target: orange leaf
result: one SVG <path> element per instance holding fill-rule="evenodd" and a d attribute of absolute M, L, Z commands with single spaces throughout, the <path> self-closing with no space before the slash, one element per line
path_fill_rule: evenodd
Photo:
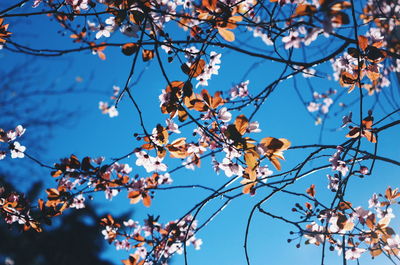
<path fill-rule="evenodd" d="M 154 58 L 154 51 L 152 50 L 147 50 L 143 49 L 142 52 L 142 57 L 143 61 L 148 61 Z"/>
<path fill-rule="evenodd" d="M 374 133 L 368 130 L 364 130 L 363 133 L 363 135 L 366 139 L 367 137 L 367 140 L 373 143 L 376 143 L 377 139 L 376 141 L 376 137 Z"/>
<path fill-rule="evenodd" d="M 235 36 L 233 32 L 220 27 L 218 27 L 218 32 L 225 40 L 229 42 L 233 42 L 235 40 Z"/>
<path fill-rule="evenodd" d="M 343 211 L 343 210 L 350 209 L 352 205 L 350 202 L 346 201 L 347 202 L 340 202 L 339 205 L 339 209 Z"/>
<path fill-rule="evenodd" d="M 346 1 L 341 1 L 343 2 L 339 2 L 332 5 L 330 9 L 333 11 L 339 11 L 345 9 L 347 9 L 351 7 L 351 3 Z"/>
<path fill-rule="evenodd" d="M 219 1 L 215 0 L 202 0 L 202 5 L 206 8 L 211 11 L 215 11 L 215 10 L 217 6 L 217 2 Z"/>
<path fill-rule="evenodd" d="M 277 170 L 281 170 L 281 165 L 278 159 L 274 156 L 270 157 L 272 158 L 269 158 L 271 162 Z"/>
<path fill-rule="evenodd" d="M 306 4 L 298 4 L 298 5 L 295 11 L 294 16 L 312 16 L 317 10 L 315 6 L 314 5 Z"/>
<path fill-rule="evenodd" d="M 149 207 L 151 206 L 151 197 L 146 193 L 142 195 L 143 197 L 143 202 L 144 206 Z"/>
<path fill-rule="evenodd" d="M 358 35 L 358 43 L 360 48 L 364 51 L 365 51 L 365 50 L 368 46 L 368 38 L 364 36 L 360 35 L 359 37 Z"/>

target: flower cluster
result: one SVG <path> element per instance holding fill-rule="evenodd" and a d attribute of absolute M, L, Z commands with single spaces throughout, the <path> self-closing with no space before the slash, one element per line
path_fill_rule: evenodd
<path fill-rule="evenodd" d="M 316 210 L 308 216 L 316 216 L 319 221 L 314 221 L 307 225 L 302 234 L 307 239 L 306 244 L 322 245 L 325 241 L 331 245 L 331 249 L 336 249 L 340 256 L 344 251 L 345 259 L 351 260 L 358 259 L 363 253 L 368 251 L 373 258 L 383 253 L 386 255 L 398 255 L 400 251 L 400 245 L 399 236 L 389 225 L 394 216 L 391 206 L 397 204 L 400 196 L 397 189 L 393 189 L 388 187 L 384 195 L 374 194 L 369 201 L 369 209 L 365 209 L 361 207 L 354 208 L 350 202 L 343 201 L 339 203 L 337 207 L 333 209 L 323 209 L 318 214 Z M 342 238 L 346 238 L 345 242 Z"/>
<path fill-rule="evenodd" d="M 113 103 L 110 107 L 109 104 L 110 103 L 101 101 L 99 103 L 99 109 L 101 110 L 102 114 L 108 114 L 110 118 L 116 117 L 119 114 L 117 109 L 116 109 L 114 104 Z M 117 86 L 113 86 L 113 95 L 111 96 L 111 100 L 116 100 L 120 92 L 120 88 Z"/>
<path fill-rule="evenodd" d="M 39 232 L 42 231 L 37 220 L 34 219 L 31 215 L 32 210 L 30 205 L 27 199 L 23 195 L 16 192 L 10 191 L 4 188 L 5 187 L 0 187 L 0 214 L 7 224 L 11 224 L 16 223 L 22 226 L 25 231 L 32 228 Z"/>
<path fill-rule="evenodd" d="M 184 250 L 184 243 L 186 246 L 193 245 L 196 250 L 199 250 L 203 240 L 196 238 L 195 234 L 197 226 L 197 222 L 190 214 L 179 220 L 171 221 L 163 225 L 158 222 L 159 217 L 149 216 L 142 225 L 138 222 L 131 219 L 127 221 L 123 221 L 123 225 L 114 220 L 113 216 L 109 215 L 102 219 L 100 223 L 104 228 L 102 232 L 105 238 L 110 244 L 114 244 L 117 250 L 124 250 L 128 251 L 135 250 L 128 258 L 122 262 L 126 265 L 143 264 L 168 264 L 168 262 L 174 254 L 182 254 Z"/>
<path fill-rule="evenodd" d="M 26 149 L 26 147 L 21 145 L 16 139 L 20 137 L 25 133 L 26 129 L 20 125 L 18 125 L 14 130 L 10 130 L 6 132 L 2 129 L 0 127 L 0 143 L 8 143 L 8 150 L 10 151 L 11 157 L 12 158 L 24 158 L 24 153 Z M 5 150 L 0 150 L 0 160 L 4 159 L 6 157 L 7 151 Z"/>

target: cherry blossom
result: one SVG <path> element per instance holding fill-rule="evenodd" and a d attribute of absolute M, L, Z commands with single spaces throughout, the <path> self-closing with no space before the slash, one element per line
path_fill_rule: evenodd
<path fill-rule="evenodd" d="M 11 158 L 24 158 L 25 154 L 24 153 L 26 149 L 26 147 L 21 145 L 20 144 L 19 142 L 15 141 L 10 146 Z"/>
<path fill-rule="evenodd" d="M 357 248 L 355 247 L 350 249 L 345 252 L 345 258 L 349 260 L 354 260 L 360 258 L 363 253 L 367 251 L 368 250 L 361 248 Z"/>
<path fill-rule="evenodd" d="M 82 194 L 78 194 L 80 195 L 75 196 L 71 205 L 69 206 L 72 208 L 80 209 L 85 208 L 85 203 L 84 205 L 85 199 Z"/>

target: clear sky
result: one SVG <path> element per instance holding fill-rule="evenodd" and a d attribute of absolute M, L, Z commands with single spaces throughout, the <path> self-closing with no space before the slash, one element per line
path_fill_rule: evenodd
<path fill-rule="evenodd" d="M 118 108 L 120 116 L 112 118 L 102 114 L 98 107 L 99 101 L 109 101 L 113 85 L 123 87 L 127 77 L 132 57 L 124 56 L 118 47 L 108 47 L 105 51 L 108 60 L 103 61 L 89 52 L 73 53 L 51 58 L 23 55 L 4 50 L 0 51 L 0 70 L 6 70 L 16 65 L 34 64 L 33 86 L 46 86 L 51 84 L 54 91 L 72 84 L 79 90 L 87 92 L 71 93 L 44 97 L 51 98 L 50 102 L 35 107 L 46 110 L 49 106 L 58 106 L 63 110 L 74 113 L 73 117 L 64 124 L 60 124 L 50 131 L 54 135 L 45 142 L 46 151 L 27 149 L 30 153 L 45 163 L 50 164 L 70 155 L 112 158 L 122 156 L 132 151 L 139 144 L 132 135 L 141 130 L 137 113 L 126 96 Z M 280 83 L 253 119 L 260 122 L 261 132 L 253 136 L 257 139 L 269 136 L 289 139 L 293 146 L 317 143 L 320 136 L 322 125 L 314 125 L 315 121 L 301 101 L 298 94 L 307 102 L 312 100 L 309 84 L 301 76 Z M 245 264 L 243 245 L 247 219 L 253 205 L 263 198 L 268 191 L 260 189 L 254 197 L 244 196 L 234 201 L 204 229 L 196 236 L 204 241 L 201 250 L 195 251 L 189 247 L 189 265 L 209 264 L 234 265 Z M 286 239 L 296 237 L 288 232 L 295 228 L 257 213 L 253 219 L 249 236 L 249 253 L 253 265 L 320 264 L 321 247 L 303 245 L 298 250 L 295 246 L 300 240 L 295 238 L 289 245 Z M 110 202 L 105 200 L 102 193 L 92 202 L 101 214 L 110 213 L 116 214 L 131 212 L 133 219 L 141 221 L 149 214 L 160 215 L 160 222 L 178 219 L 195 204 L 208 195 L 207 191 L 195 189 L 157 191 L 152 205 L 149 209 L 140 204 L 130 205 L 124 191 Z M 220 75 L 212 77 L 208 89 L 213 92 L 218 90 L 227 91 L 235 84 L 249 79 L 249 94 L 254 95 L 278 77 L 284 66 L 267 60 L 261 60 L 215 48 L 209 48 L 222 53 Z M 29 47 L 59 49 L 67 47 L 79 47 L 69 37 L 56 33 L 61 29 L 46 17 L 22 18 L 7 21 L 15 39 Z M 160 113 L 158 96 L 167 85 L 155 61 L 149 64 L 140 62 L 134 77 L 135 81 L 141 69 L 145 69 L 139 82 L 131 90 L 143 113 L 146 128 L 150 131 L 158 123 L 164 124 L 165 114 Z M 377 162 L 374 174 L 363 179 L 355 178 L 351 179 L 347 198 L 356 206 L 368 207 L 368 200 L 374 192 L 383 192 L 389 186 L 399 186 L 399 170 L 382 162 Z M 194 170 L 183 169 L 171 174 L 175 185 L 200 184 L 216 188 L 229 179 L 221 172 L 218 176 L 211 168 L 211 159 L 203 159 L 201 168 Z M 339 129 L 342 117 L 347 111 L 332 115 L 340 109 L 335 101 L 322 133 L 322 143 L 335 145 L 345 141 L 346 130 Z M 289 190 L 302 192 L 312 184 L 316 185 L 318 195 L 327 200 L 333 196 L 327 188 L 326 174 L 331 173 L 331 168 L 308 176 L 292 186 Z M 400 161 L 400 143 L 398 139 L 399 130 L 395 128 L 384 132 L 380 137 L 379 148 L 380 155 Z M 290 211 L 296 202 L 305 203 L 295 197 L 280 194 L 263 205 L 277 215 L 287 214 L 296 218 Z M 308 80 L 316 92 L 326 92 L 329 88 L 337 89 L 339 95 L 343 90 L 337 82 L 315 77 Z M 289 169 L 303 160 L 308 153 L 293 150 L 284 152 L 286 160 L 282 162 L 283 170 Z M 224 202 L 224 197 L 210 202 L 198 216 L 200 222 L 206 220 L 211 213 Z M 128 253 L 110 246 L 103 256 L 116 261 L 127 258 Z M 333 44 L 326 43 L 324 36 L 320 39 L 306 56 L 318 56 L 318 49 L 331 49 Z M 172 80 L 180 80 L 185 77 L 176 62 L 166 69 Z M 390 264 L 388 260 L 380 257 L 374 262 L 367 255 L 360 259 L 360 264 Z M 50 175 L 44 170 L 42 175 L 32 177 L 46 182 L 50 187 L 54 182 Z M 328 253 L 326 264 L 340 264 L 340 259 L 335 252 Z M 350 103 L 356 98 L 355 92 L 341 96 L 339 101 Z M 331 72 L 330 64 L 326 64 L 316 68 L 322 74 Z M 365 99 L 364 112 L 375 103 L 375 97 Z M 244 32 L 238 40 L 243 46 L 250 35 Z M 374 116 L 378 118 L 385 114 L 379 106 L 374 111 Z M 257 48 L 270 49 L 259 40 L 254 42 Z M 134 167 L 136 157 L 123 160 Z M 182 264 L 182 257 L 175 256 L 173 264 Z M 138 174 L 146 175 L 143 168 L 133 167 Z M 117 34 L 109 40 L 117 42 L 123 39 Z M 357 118 L 357 104 L 349 107 Z M 368 150 L 372 150 L 372 145 L 364 141 L 363 145 Z M 169 163 L 169 168 L 179 165 L 179 161 Z M 399 221 L 394 218 L 395 228 L 399 228 Z M 319 160 L 328 163 L 328 156 Z M 293 82 L 297 83 L 297 93 Z M 388 104 L 382 99 L 382 105 Z M 83 81 L 77 82 L 78 76 Z M 250 114 L 245 109 L 243 114 Z M 98 240 L 103 240 L 101 233 Z M 235 112 L 233 116 L 243 113 Z"/>

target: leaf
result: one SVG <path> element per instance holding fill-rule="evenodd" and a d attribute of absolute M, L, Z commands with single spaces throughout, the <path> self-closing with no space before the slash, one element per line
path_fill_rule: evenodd
<path fill-rule="evenodd" d="M 346 13 L 342 12 L 336 12 L 338 13 L 334 13 L 331 18 L 331 22 L 334 24 L 343 25 L 349 24 L 350 22 L 349 16 Z"/>
<path fill-rule="evenodd" d="M 314 5 L 306 4 L 298 4 L 298 5 L 294 13 L 293 17 L 298 16 L 312 16 L 317 10 L 317 9 Z"/>
<path fill-rule="evenodd" d="M 49 188 L 51 189 L 47 189 L 46 192 L 48 196 L 49 199 L 54 199 L 59 197 L 60 195 L 60 194 L 59 190 L 58 190 L 54 188 Z"/>
<path fill-rule="evenodd" d="M 249 125 L 248 119 L 242 114 L 242 115 L 237 116 L 235 120 L 234 124 L 238 132 L 242 135 L 245 133 Z"/>
<path fill-rule="evenodd" d="M 218 32 L 225 40 L 229 42 L 233 42 L 235 40 L 235 36 L 233 32 L 228 30 L 224 28 L 218 27 Z"/>
<path fill-rule="evenodd" d="M 370 45 L 366 48 L 365 52 L 368 60 L 375 63 L 378 63 L 382 61 L 386 58 L 386 54 L 387 55 L 385 51 L 381 51 L 379 48 Z"/>
<path fill-rule="evenodd" d="M 184 121 L 188 118 L 188 114 L 187 114 L 186 110 L 185 110 L 181 108 L 179 108 L 178 111 L 178 117 L 179 121 L 183 122 Z"/>
<path fill-rule="evenodd" d="M 274 156 L 273 156 L 270 158 L 269 159 L 274 166 L 277 170 L 281 170 L 281 165 L 278 159 Z"/>
<path fill-rule="evenodd" d="M 241 22 L 243 19 L 243 17 L 241 16 L 233 16 L 229 18 L 225 28 L 228 29 L 235 29 L 237 26 L 237 22 Z"/>
<path fill-rule="evenodd" d="M 351 203 L 347 201 L 344 201 L 339 203 L 339 207 L 338 208 L 343 211 L 347 209 L 350 209 L 352 205 Z"/>
<path fill-rule="evenodd" d="M 306 191 L 309 196 L 314 197 L 315 197 L 316 192 L 315 189 L 315 184 L 312 184 Z"/>
<path fill-rule="evenodd" d="M 170 152 L 170 156 L 176 158 L 185 158 L 187 157 L 186 142 L 186 138 L 184 137 L 177 139 L 170 144 L 166 146 L 169 152 Z"/>
<path fill-rule="evenodd" d="M 143 49 L 142 52 L 142 57 L 143 61 L 148 61 L 154 58 L 154 51 L 152 50 L 147 50 Z"/>
<path fill-rule="evenodd" d="M 381 253 L 382 255 L 382 250 L 379 248 L 374 248 L 370 250 L 370 253 L 372 257 L 376 257 L 380 255 Z"/>
<path fill-rule="evenodd" d="M 272 137 L 265 137 L 267 138 L 263 138 L 260 142 L 264 148 L 273 152 L 282 151 L 286 150 L 290 147 L 291 143 L 290 141 L 284 138 L 279 138 L 279 139 Z"/>
<path fill-rule="evenodd" d="M 217 6 L 217 2 L 219 1 L 215 0 L 202 0 L 202 5 L 206 8 L 211 11 L 215 11 L 215 10 Z"/>
<path fill-rule="evenodd" d="M 363 136 L 369 141 L 372 143 L 376 143 L 377 142 L 376 137 L 374 133 L 368 130 L 364 130 L 363 132 Z"/>
<path fill-rule="evenodd" d="M 330 8 L 332 11 L 340 11 L 344 9 L 347 9 L 351 7 L 351 3 L 347 1 L 341 1 L 343 2 L 338 2 L 332 5 Z"/>
<path fill-rule="evenodd" d="M 391 220 L 392 219 L 388 216 L 385 217 L 380 220 L 379 220 L 378 224 L 380 228 L 384 228 L 388 226 Z"/>
<path fill-rule="evenodd" d="M 144 20 L 145 16 L 144 13 L 141 12 L 137 10 L 131 10 L 130 13 L 131 13 L 129 17 L 131 22 L 138 25 L 141 25 L 143 20 Z"/>
<path fill-rule="evenodd" d="M 144 206 L 149 207 L 151 206 L 151 197 L 146 193 L 144 193 L 143 195 L 142 193 L 143 201 Z"/>
<path fill-rule="evenodd" d="M 248 149 L 250 150 L 246 150 L 246 152 L 244 156 L 245 161 L 248 168 L 246 168 L 246 172 L 249 174 L 250 180 L 255 180 L 256 178 L 256 169 L 258 166 L 258 160 L 259 156 L 257 152 L 253 149 Z"/>
<path fill-rule="evenodd" d="M 204 70 L 206 63 L 203 59 L 201 59 L 196 61 L 189 67 L 186 63 L 181 66 L 182 71 L 190 77 L 197 77 L 204 72 Z"/>
<path fill-rule="evenodd" d="M 256 182 L 248 179 L 244 179 L 239 183 L 244 184 L 244 186 L 242 190 L 242 193 L 245 194 L 254 194 L 254 190 L 252 189 L 256 186 Z"/>
<path fill-rule="evenodd" d="M 55 178 L 59 176 L 63 173 L 61 170 L 56 170 L 58 171 L 53 171 L 51 172 L 51 176 Z"/>
<path fill-rule="evenodd" d="M 366 225 L 367 225 L 369 229 L 374 230 L 375 228 L 375 222 L 376 222 L 375 218 L 375 214 L 370 214 L 366 219 Z"/>
<path fill-rule="evenodd" d="M 360 134 L 360 129 L 359 127 L 355 127 L 353 128 L 352 128 L 346 136 L 348 138 L 355 138 L 359 136 Z"/>
<path fill-rule="evenodd" d="M 236 144 L 243 141 L 242 136 L 238 131 L 235 126 L 236 125 L 230 124 L 227 128 L 224 133 L 227 138 L 233 140 L 235 144 Z"/>
<path fill-rule="evenodd" d="M 362 49 L 364 52 L 368 46 L 368 38 L 364 36 L 360 35 L 359 37 L 358 35 L 358 42 L 360 49 Z"/>
<path fill-rule="evenodd" d="M 127 43 L 122 46 L 122 53 L 125 55 L 129 56 L 137 52 L 138 50 L 138 45 L 135 43 Z"/>
<path fill-rule="evenodd" d="M 368 65 L 367 68 L 367 74 L 368 78 L 372 81 L 377 80 L 380 76 L 379 70 L 377 65 Z"/>
<path fill-rule="evenodd" d="M 157 134 L 156 136 L 156 140 L 157 140 L 159 145 L 164 145 L 168 143 L 169 136 L 168 131 L 168 130 L 159 124 L 156 127 Z"/>
<path fill-rule="evenodd" d="M 130 203 L 132 204 L 136 204 L 137 203 L 142 199 L 141 192 L 136 190 L 134 191 L 129 192 L 128 197 L 130 199 Z"/>
<path fill-rule="evenodd" d="M 138 265 L 137 263 L 139 259 L 140 259 L 139 254 L 130 254 L 129 258 L 125 260 L 122 260 L 122 263 L 125 265 Z"/>

